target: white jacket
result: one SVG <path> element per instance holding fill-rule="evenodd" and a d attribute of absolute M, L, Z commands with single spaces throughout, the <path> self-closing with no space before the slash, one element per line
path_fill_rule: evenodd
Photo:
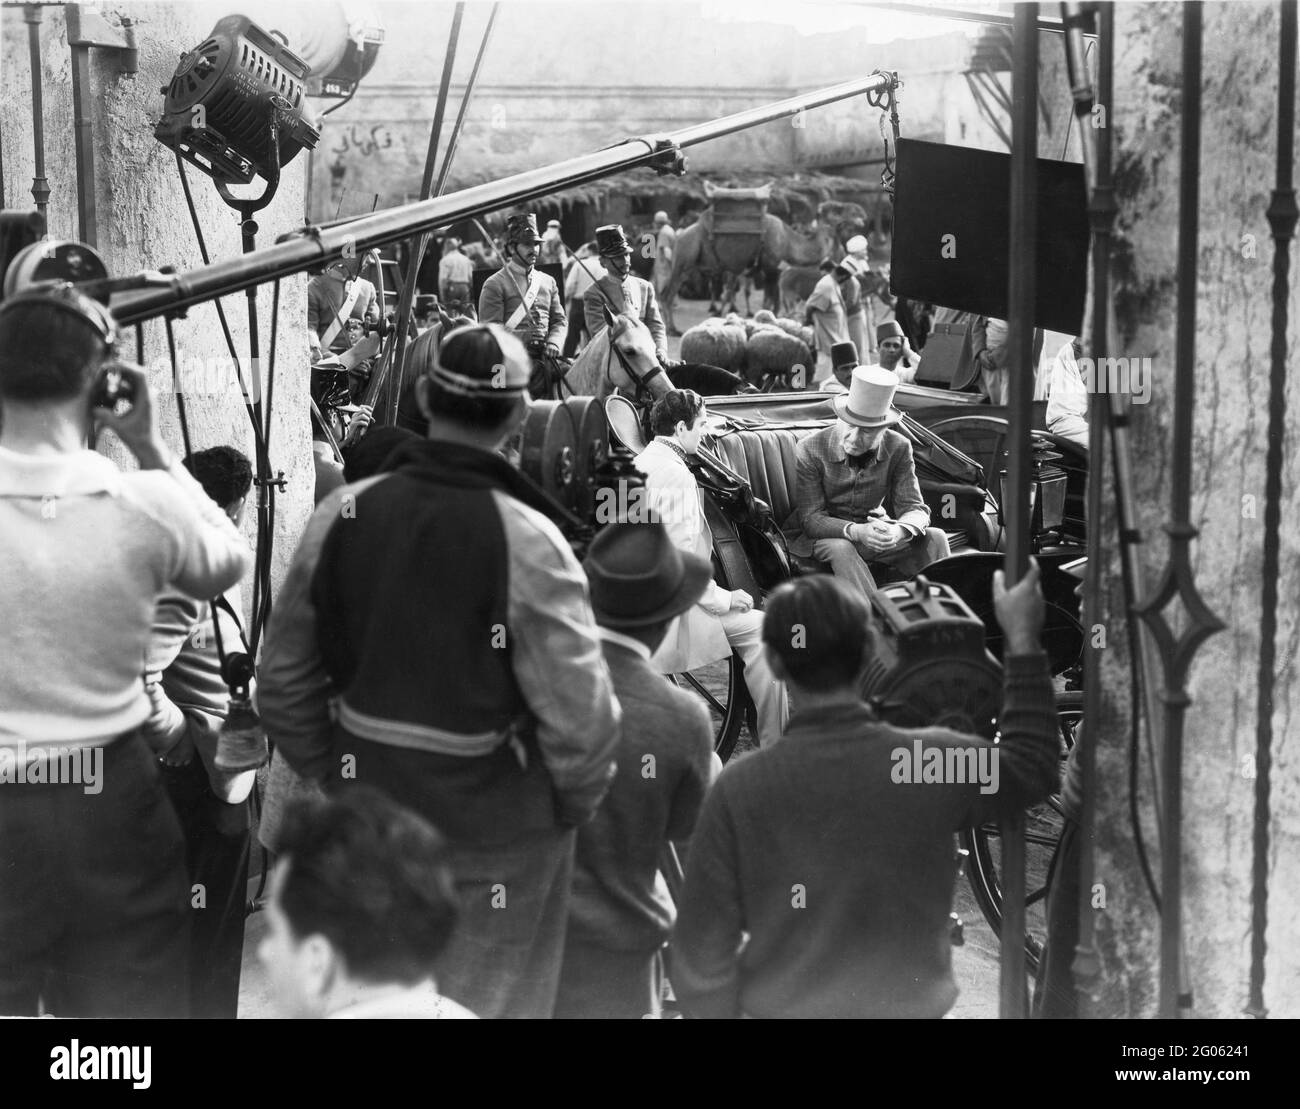
<path fill-rule="evenodd" d="M 711 560 L 713 540 L 700 500 L 700 491 L 693 474 L 677 454 L 662 442 L 654 441 L 635 459 L 635 465 L 646 476 L 646 497 L 649 507 L 665 526 L 674 545 L 679 549 L 707 560 Z M 675 620 L 668 630 L 663 643 L 651 660 L 651 665 L 663 673 L 683 672 L 726 658 L 732 653 L 720 617 L 730 609 L 732 593 L 711 580 L 699 602 Z"/>

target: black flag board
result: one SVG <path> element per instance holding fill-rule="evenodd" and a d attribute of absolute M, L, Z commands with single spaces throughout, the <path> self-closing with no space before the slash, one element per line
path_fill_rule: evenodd
<path fill-rule="evenodd" d="M 907 298 L 1006 320 L 1007 314 L 1011 157 L 1007 154 L 900 138 L 897 145 L 894 233 L 891 261 L 891 291 Z M 1080 334 L 1086 288 L 1089 231 L 1084 170 L 1081 165 L 1038 158 L 1037 294 L 1034 326 L 1074 335 Z"/>

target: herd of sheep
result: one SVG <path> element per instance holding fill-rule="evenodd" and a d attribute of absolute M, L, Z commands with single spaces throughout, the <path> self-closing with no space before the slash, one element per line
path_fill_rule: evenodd
<path fill-rule="evenodd" d="M 686 331 L 681 340 L 680 356 L 685 362 L 710 364 L 732 371 L 761 390 L 772 386 L 798 389 L 807 388 L 815 363 L 812 329 L 790 319 L 779 318 L 768 309 L 757 311 L 752 319 L 746 319 L 733 312 L 722 318 L 710 318 Z"/>

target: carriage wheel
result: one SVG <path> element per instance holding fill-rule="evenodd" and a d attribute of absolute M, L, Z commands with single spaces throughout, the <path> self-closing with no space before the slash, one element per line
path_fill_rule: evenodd
<path fill-rule="evenodd" d="M 1000 417 L 973 414 L 947 418 L 926 425 L 928 429 L 979 464 L 984 472 L 986 488 L 992 491 L 998 490 L 998 474 L 1009 428 L 1008 421 Z"/>
<path fill-rule="evenodd" d="M 1026 964 L 1031 974 L 1037 972 L 1047 934 L 1047 896 L 1055 869 L 1058 845 L 1064 821 L 1059 794 L 1027 810 L 1025 817 L 1026 865 Z M 1001 935 L 1002 900 L 1000 827 L 995 821 L 961 832 L 961 846 L 967 850 L 968 879 L 981 911 L 995 935 Z M 1056 703 L 1062 775 L 1065 771 L 1065 759 L 1073 745 L 1082 719 L 1083 692 L 1078 691 L 1056 693 Z"/>
<path fill-rule="evenodd" d="M 742 725 L 749 722 L 751 735 L 756 734 L 753 705 L 743 678 L 743 662 L 734 652 L 727 659 L 687 672 L 672 675 L 672 679 L 679 687 L 700 698 L 704 703 L 714 727 L 714 750 L 724 763 L 734 751 L 741 734 Z"/>

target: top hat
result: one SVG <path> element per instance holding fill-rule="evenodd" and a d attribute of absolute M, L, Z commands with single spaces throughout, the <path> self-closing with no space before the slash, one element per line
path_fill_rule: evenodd
<path fill-rule="evenodd" d="M 855 343 L 849 341 L 833 343 L 830 353 L 833 372 L 858 365 L 858 354 Z"/>
<path fill-rule="evenodd" d="M 598 248 L 598 252 L 601 257 L 616 257 L 627 253 L 631 253 L 632 249 L 621 225 L 613 224 L 596 228 L 596 240 Z"/>
<path fill-rule="evenodd" d="M 664 621 L 687 611 L 699 600 L 712 577 L 712 567 L 706 560 L 675 548 L 663 523 L 611 523 L 599 531 L 591 544 L 583 564 L 588 578 L 592 608 L 599 624 L 613 628 L 646 626 Z"/>
<path fill-rule="evenodd" d="M 506 243 L 524 242 L 531 241 L 535 242 L 541 239 L 535 214 L 530 213 L 521 213 L 508 216 L 506 227 Z"/>
<path fill-rule="evenodd" d="M 888 338 L 897 338 L 901 340 L 906 340 L 906 334 L 896 320 L 892 320 L 881 323 L 877 326 L 876 333 L 877 344 Z"/>
<path fill-rule="evenodd" d="M 840 419 L 855 426 L 867 428 L 891 427 L 902 419 L 901 413 L 892 406 L 892 400 L 899 383 L 898 375 L 879 366 L 857 367 L 853 372 L 848 392 L 834 396 L 834 410 Z"/>

